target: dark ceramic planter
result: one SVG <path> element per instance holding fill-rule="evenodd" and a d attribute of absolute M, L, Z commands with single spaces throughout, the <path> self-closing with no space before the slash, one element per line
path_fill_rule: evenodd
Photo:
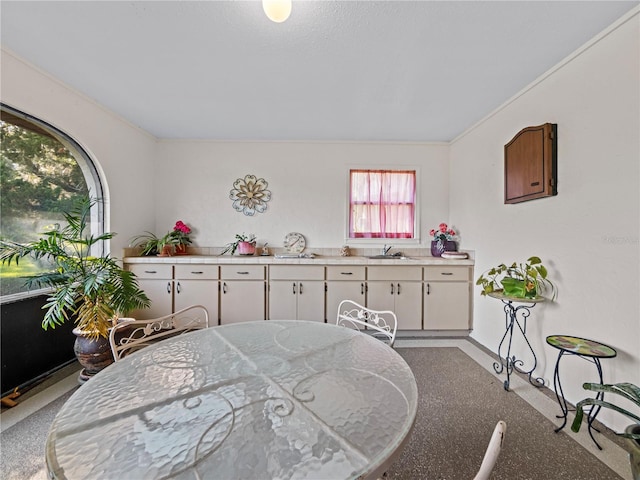
<path fill-rule="evenodd" d="M 77 336 L 73 348 L 79 363 L 83 368 L 79 376 L 79 381 L 82 383 L 86 381 L 113 362 L 113 358 L 108 338 L 100 337 L 93 339 L 88 337 L 85 332 L 75 328 L 72 332 Z"/>

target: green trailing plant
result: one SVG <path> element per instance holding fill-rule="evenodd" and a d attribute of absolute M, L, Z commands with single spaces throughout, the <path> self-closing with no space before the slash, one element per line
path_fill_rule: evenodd
<path fill-rule="evenodd" d="M 109 232 L 94 236 L 88 231 L 91 209 L 99 200 L 83 196 L 69 211 L 64 213 L 66 226 L 56 225 L 52 230 L 44 232 L 39 240 L 24 244 L 8 241 L 0 241 L 0 261 L 4 264 L 19 263 L 20 258 L 28 256 L 37 259 L 45 259 L 51 262 L 53 270 L 26 277 L 25 285 L 29 288 L 51 288 L 52 291 L 43 307 L 46 311 L 42 324 L 43 329 L 53 328 L 74 317 L 77 327 L 91 338 L 108 337 L 109 329 L 118 317 L 132 310 L 150 307 L 150 300 L 139 287 L 134 274 L 121 268 L 116 260 L 109 255 L 95 256 L 97 251 L 104 247 L 104 242 L 114 237 L 115 233 Z"/>
<path fill-rule="evenodd" d="M 235 237 L 236 240 L 227 244 L 219 255 L 223 255 L 230 252 L 230 255 L 234 255 L 238 247 L 238 244 L 241 242 L 255 243 L 256 239 L 254 234 L 245 235 L 244 233 L 242 234 L 236 234 Z"/>
<path fill-rule="evenodd" d="M 542 296 L 546 293 L 550 291 L 552 301 L 556 298 L 557 290 L 555 286 L 547 277 L 548 273 L 547 269 L 542 263 L 541 259 L 536 256 L 532 256 L 524 263 L 513 262 L 509 267 L 505 264 L 501 264 L 486 271 L 477 279 L 476 284 L 481 287 L 481 295 L 487 295 L 493 293 L 501 293 L 508 297 L 531 299 Z"/>
<path fill-rule="evenodd" d="M 640 424 L 640 416 L 612 403 L 602 399 L 592 398 L 587 398 L 580 401 L 576 404 L 576 414 L 571 427 L 571 431 L 578 432 L 581 426 L 584 415 L 584 408 L 588 406 L 608 408 L 628 417 L 636 423 Z M 615 394 L 627 399 L 640 408 L 640 387 L 630 383 L 603 384 L 597 383 L 583 383 L 583 389 L 592 391 Z M 640 433 L 623 432 L 616 435 L 635 440 L 640 440 Z"/>

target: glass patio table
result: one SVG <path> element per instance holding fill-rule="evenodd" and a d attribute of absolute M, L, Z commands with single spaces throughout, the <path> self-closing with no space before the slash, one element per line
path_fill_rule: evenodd
<path fill-rule="evenodd" d="M 234 324 L 195 331 L 151 345 L 107 367 L 76 391 L 63 406 L 52 424 L 46 444 L 46 459 L 50 478 L 85 479 L 222 478 L 226 479 L 299 478 L 375 478 L 383 474 L 408 439 L 417 411 L 417 386 L 412 372 L 400 355 L 381 341 L 349 328 L 316 322 L 270 320 Z"/>

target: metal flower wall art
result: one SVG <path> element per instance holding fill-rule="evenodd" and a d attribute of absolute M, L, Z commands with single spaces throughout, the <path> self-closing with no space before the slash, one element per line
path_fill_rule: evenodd
<path fill-rule="evenodd" d="M 229 198 L 233 201 L 233 207 L 236 211 L 241 212 L 248 216 L 252 216 L 256 213 L 263 213 L 267 208 L 267 203 L 271 198 L 271 192 L 267 189 L 268 183 L 262 178 L 258 179 L 255 175 L 247 175 L 243 178 L 239 178 L 233 183 L 233 188 L 230 192 Z"/>

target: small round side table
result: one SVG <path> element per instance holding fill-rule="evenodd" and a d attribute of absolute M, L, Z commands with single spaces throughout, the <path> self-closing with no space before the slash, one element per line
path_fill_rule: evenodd
<path fill-rule="evenodd" d="M 561 335 L 551 335 L 546 338 L 546 342 L 551 346 L 559 350 L 554 372 L 554 388 L 558 402 L 563 414 L 556 417 L 564 419 L 562 425 L 555 429 L 556 433 L 563 429 L 567 422 L 568 409 L 560 381 L 559 368 L 561 358 L 566 354 L 576 355 L 583 359 L 594 363 L 598 372 L 600 384 L 603 384 L 603 377 L 600 359 L 616 357 L 617 353 L 615 349 L 603 343 L 588 339 L 573 336 Z M 591 409 L 588 416 L 588 430 L 591 437 L 598 449 L 602 450 L 602 448 L 595 439 L 592 432 L 592 428 L 597 431 L 592 425 L 600 409 L 600 405 Z M 604 396 L 604 392 L 598 392 L 596 399 L 602 400 Z"/>

